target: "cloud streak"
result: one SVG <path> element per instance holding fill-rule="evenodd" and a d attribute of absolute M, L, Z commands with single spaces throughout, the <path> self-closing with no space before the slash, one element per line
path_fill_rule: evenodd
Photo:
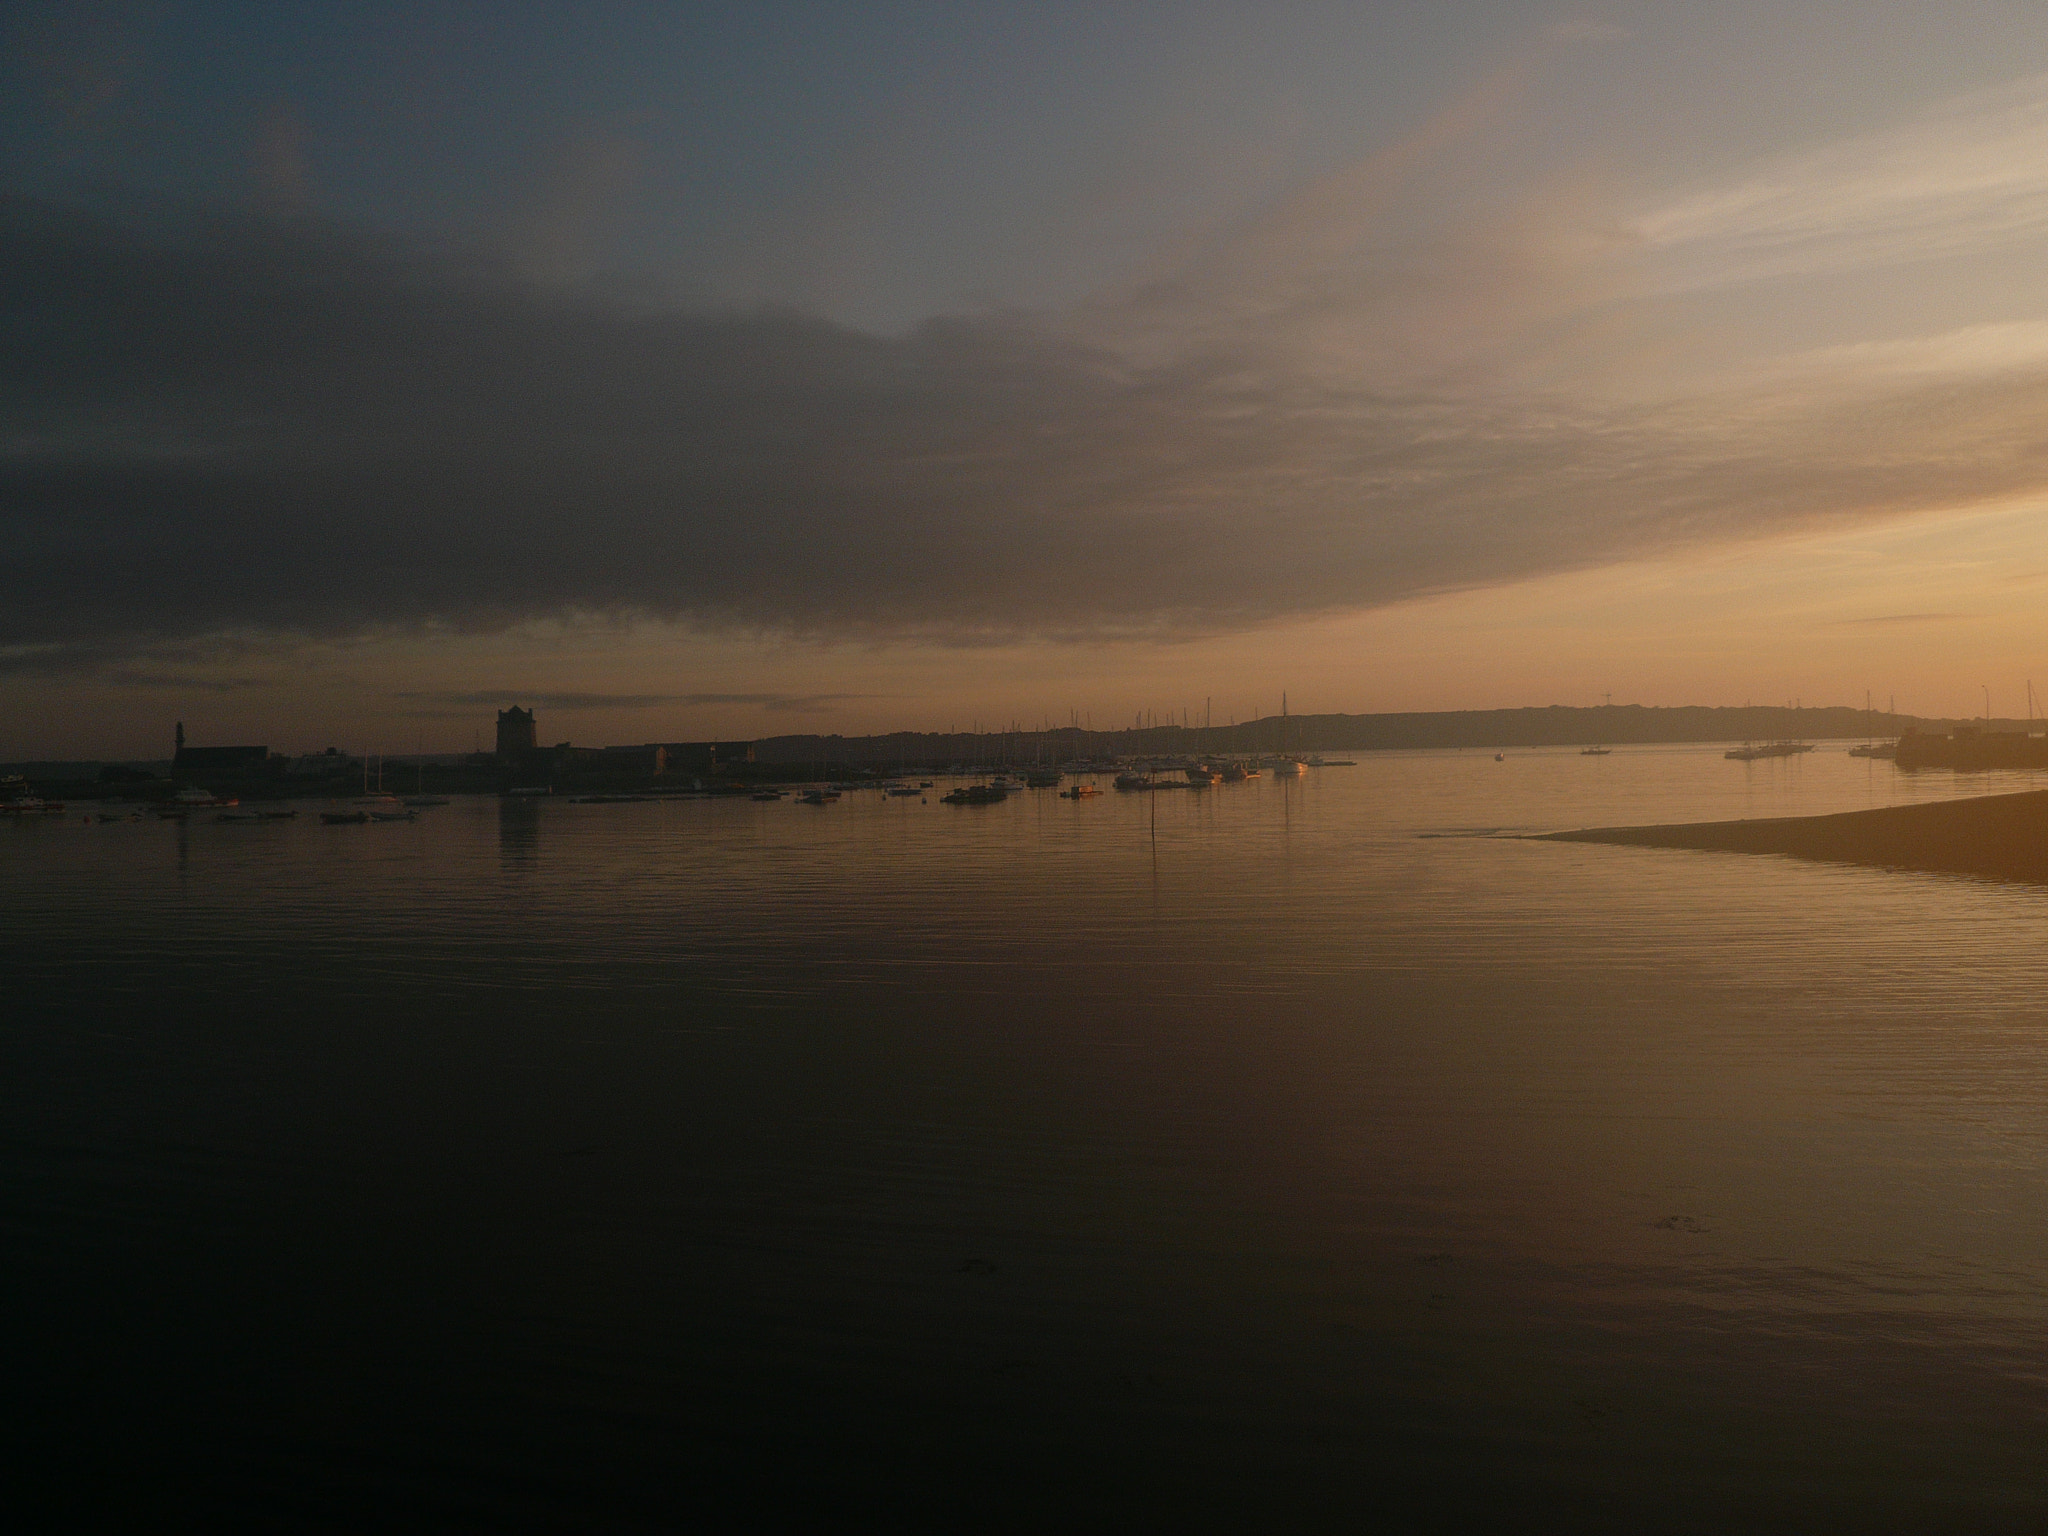
<path fill-rule="evenodd" d="M 1631 232 L 1651 251 L 1678 261 L 1695 281 L 1716 283 L 1893 264 L 1966 254 L 2048 234 L 2048 73 L 1955 99 L 1903 125 L 1778 158 L 1729 183 L 1666 202 L 1635 219 Z"/>

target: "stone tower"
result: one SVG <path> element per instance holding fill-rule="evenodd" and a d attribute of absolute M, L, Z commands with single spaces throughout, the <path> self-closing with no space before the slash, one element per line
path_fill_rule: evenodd
<path fill-rule="evenodd" d="M 537 744 L 535 716 L 533 711 L 514 706 L 497 714 L 496 752 L 499 757 L 509 757 L 534 749 Z"/>

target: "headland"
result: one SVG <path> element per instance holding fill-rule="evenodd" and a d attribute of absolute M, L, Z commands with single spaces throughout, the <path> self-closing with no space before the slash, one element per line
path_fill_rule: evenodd
<path fill-rule="evenodd" d="M 1543 840 L 1765 854 L 1920 871 L 1964 874 L 1993 879 L 2048 884 L 2048 789 L 1814 816 L 1686 824 L 1589 829 L 1540 835 Z"/>

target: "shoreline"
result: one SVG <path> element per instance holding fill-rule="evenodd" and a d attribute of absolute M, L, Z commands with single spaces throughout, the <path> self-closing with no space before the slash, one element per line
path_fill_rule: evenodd
<path fill-rule="evenodd" d="M 1762 854 L 1926 872 L 1963 874 L 2006 881 L 2048 884 L 2048 789 L 1811 816 L 1699 823 L 1587 829 L 1531 835 L 1535 840 Z"/>

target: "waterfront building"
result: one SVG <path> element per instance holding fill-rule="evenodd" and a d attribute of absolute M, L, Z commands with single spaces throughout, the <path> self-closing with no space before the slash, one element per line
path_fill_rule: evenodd
<path fill-rule="evenodd" d="M 649 777 L 662 775 L 667 769 L 667 749 L 659 744 L 638 746 L 614 746 L 601 749 L 596 767 L 603 773 L 629 773 Z"/>

